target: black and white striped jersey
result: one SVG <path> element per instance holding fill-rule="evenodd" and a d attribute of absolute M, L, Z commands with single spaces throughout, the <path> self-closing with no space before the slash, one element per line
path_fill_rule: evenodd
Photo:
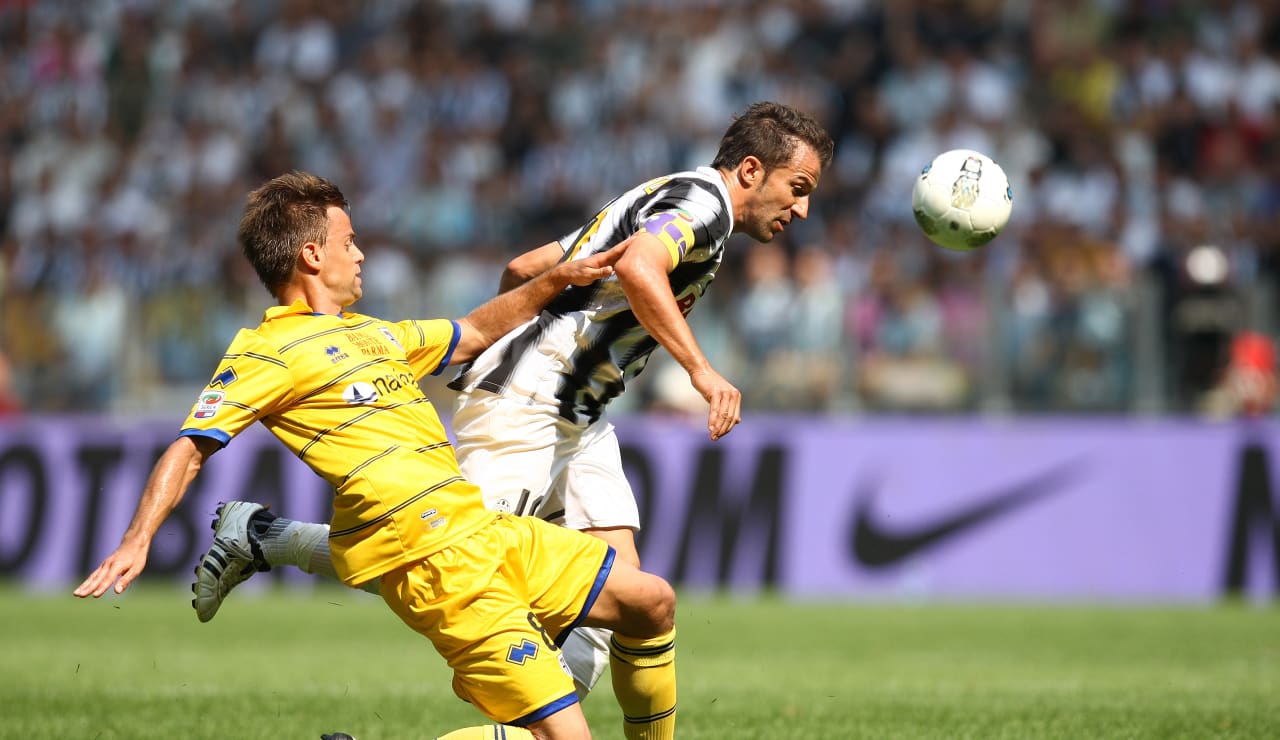
<path fill-rule="evenodd" d="M 570 286 L 557 296 L 538 317 L 508 333 L 462 370 L 449 387 L 459 391 L 483 390 L 557 407 L 561 416 L 573 422 L 598 420 L 606 404 L 624 390 L 625 382 L 641 372 L 657 343 L 638 322 L 615 275 L 587 286 Z M 588 223 L 559 240 L 568 261 L 610 249 L 642 229 L 659 238 L 670 250 L 674 267 L 669 276 L 672 292 L 682 313 L 687 315 L 715 276 L 733 226 L 732 204 L 719 171 L 707 166 L 650 180 L 612 200 Z"/>

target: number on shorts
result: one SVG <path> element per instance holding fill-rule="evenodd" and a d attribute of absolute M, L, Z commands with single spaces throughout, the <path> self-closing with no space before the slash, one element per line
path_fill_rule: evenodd
<path fill-rule="evenodd" d="M 532 612 L 528 612 L 527 619 L 532 628 L 540 634 L 543 642 L 547 648 L 554 651 L 558 648 L 555 645 L 540 622 Z"/>

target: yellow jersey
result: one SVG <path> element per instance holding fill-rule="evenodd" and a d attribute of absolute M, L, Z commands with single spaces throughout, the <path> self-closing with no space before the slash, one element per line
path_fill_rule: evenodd
<path fill-rule="evenodd" d="M 301 301 L 269 309 L 257 329 L 243 329 L 235 336 L 217 371 L 192 408 L 179 435 L 212 437 L 224 445 L 257 420 L 336 490 L 329 542 L 337 574 L 348 585 L 359 584 L 430 555 L 482 527 L 493 515 L 484 508 L 478 488 L 463 478 L 442 422 L 416 382 L 423 376 L 443 372 L 460 338 L 460 327 L 449 319 L 391 322 L 353 313 L 319 314 Z"/>

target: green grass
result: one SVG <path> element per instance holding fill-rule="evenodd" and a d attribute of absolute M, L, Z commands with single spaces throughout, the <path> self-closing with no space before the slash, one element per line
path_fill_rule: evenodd
<path fill-rule="evenodd" d="M 732 600 L 683 595 L 679 608 L 680 738 L 687 740 L 741 738 L 1280 738 L 1280 610 L 1237 605 L 1208 608 L 1116 608 L 926 605 L 795 604 L 773 599 Z M 483 721 L 473 708 L 453 697 L 443 663 L 426 642 L 409 631 L 374 597 L 345 589 L 236 595 L 212 623 L 200 625 L 179 589 L 155 584 L 97 602 L 0 588 L 0 738 L 318 738 L 322 731 L 344 730 L 363 740 L 422 738 Z M 607 679 L 584 706 L 597 738 L 622 737 Z"/>

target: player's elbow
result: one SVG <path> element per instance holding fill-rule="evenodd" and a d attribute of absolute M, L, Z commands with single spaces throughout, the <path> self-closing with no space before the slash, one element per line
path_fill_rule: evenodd
<path fill-rule="evenodd" d="M 503 283 L 522 284 L 536 277 L 554 265 L 558 261 L 559 249 L 557 245 L 554 253 L 549 249 L 550 245 L 545 246 L 523 253 L 511 259 L 505 267 L 502 277 Z"/>
<path fill-rule="evenodd" d="M 521 263 L 520 258 L 515 258 L 507 264 L 501 276 L 501 283 L 504 285 L 520 285 L 536 276 L 536 273 L 531 272 L 526 264 Z"/>

